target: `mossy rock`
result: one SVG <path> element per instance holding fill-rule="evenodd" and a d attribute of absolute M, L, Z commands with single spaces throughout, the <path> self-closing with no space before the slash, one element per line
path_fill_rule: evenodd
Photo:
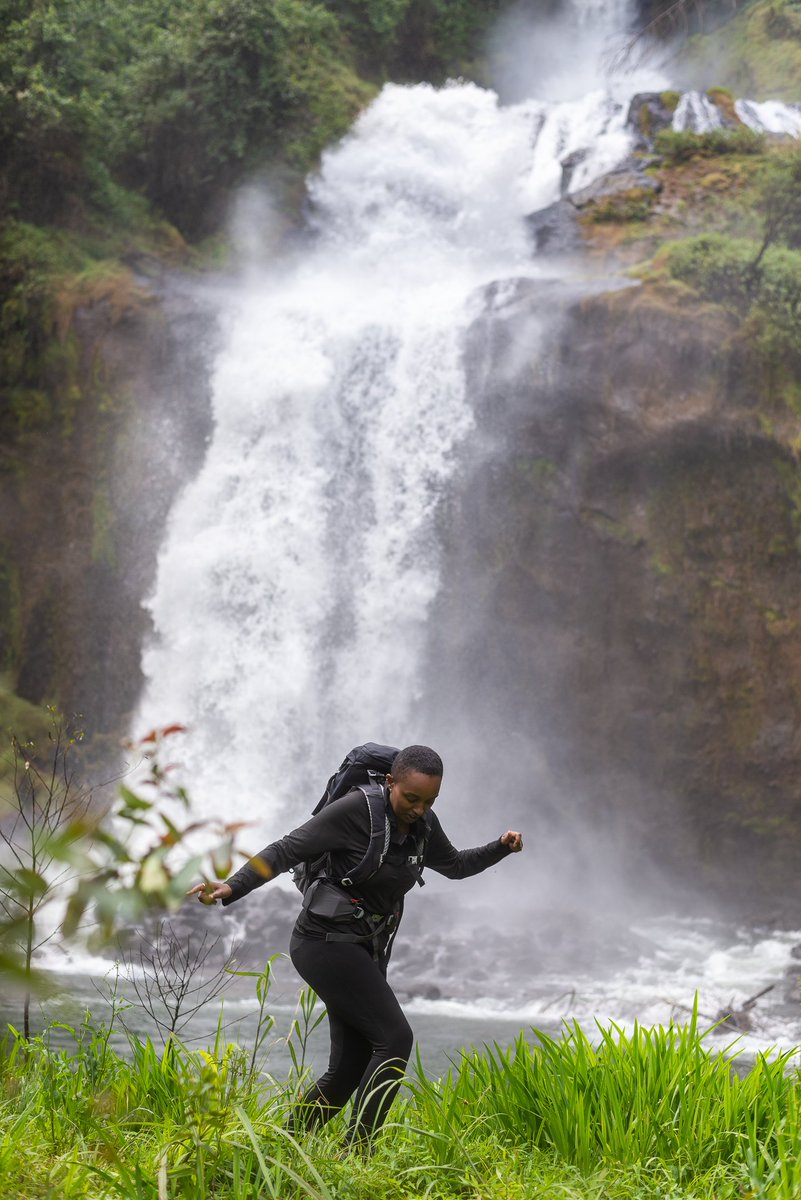
<path fill-rule="evenodd" d="M 653 207 L 657 194 L 652 187 L 634 187 L 624 191 L 602 198 L 588 206 L 585 215 L 587 220 L 594 223 L 613 222 L 634 222 L 647 220 Z"/>
<path fill-rule="evenodd" d="M 9 687 L 7 682 L 0 682 L 0 747 L 13 736 L 23 743 L 30 742 L 37 744 L 46 739 L 52 727 L 53 713 L 46 707 L 33 704 L 15 694 Z"/>

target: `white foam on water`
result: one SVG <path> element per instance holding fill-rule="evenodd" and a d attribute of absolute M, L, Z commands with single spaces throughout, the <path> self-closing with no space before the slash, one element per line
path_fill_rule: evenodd
<path fill-rule="evenodd" d="M 688 131 L 703 133 L 722 127 L 723 123 L 719 109 L 705 93 L 697 91 L 688 91 L 682 95 L 673 115 L 672 128 L 678 132 Z"/>
<path fill-rule="evenodd" d="M 509 946 L 501 945 L 497 964 L 505 979 L 479 985 L 484 991 L 473 998 L 414 998 L 408 1006 L 410 1011 L 455 1018 L 482 1017 L 552 1030 L 562 1022 L 578 1021 L 592 1036 L 596 1020 L 603 1026 L 614 1024 L 630 1031 L 636 1022 L 644 1026 L 688 1023 L 697 997 L 699 1029 L 709 1029 L 726 1009 L 737 1010 L 764 989 L 771 989 L 747 1011 L 751 1029 L 740 1031 L 730 1027 L 711 1036 L 712 1049 L 735 1042 L 737 1051 L 748 1055 L 791 1050 L 801 1045 L 801 1012 L 795 975 L 801 975 L 801 962 L 793 950 L 801 944 L 801 930 L 756 931 L 746 928 L 728 931 L 715 922 L 698 918 L 665 917 L 620 930 L 622 935 L 635 938 L 640 952 L 623 952 L 623 962 L 610 963 L 608 969 L 582 969 L 580 961 L 556 970 L 551 966 L 532 973 L 528 979 L 504 963 Z"/>

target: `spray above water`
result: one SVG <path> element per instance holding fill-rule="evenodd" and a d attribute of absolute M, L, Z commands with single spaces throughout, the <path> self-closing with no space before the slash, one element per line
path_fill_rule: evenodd
<path fill-rule="evenodd" d="M 520 172 L 529 134 L 525 117 L 504 120 L 492 95 L 466 86 L 445 90 L 388 88 L 342 146 L 329 154 L 310 192 L 314 213 L 308 248 L 275 272 L 252 271 L 220 312 L 226 339 L 214 371 L 214 433 L 203 469 L 175 507 L 160 557 L 157 587 L 150 604 L 156 634 L 143 659 L 148 682 L 140 716 L 141 726 L 179 717 L 192 727 L 186 756 L 194 797 L 201 810 L 267 815 L 287 799 L 305 811 L 310 780 L 324 779 L 347 747 L 369 735 L 389 741 L 411 727 L 427 612 L 439 584 L 435 515 L 472 419 L 464 397 L 461 349 L 473 292 L 499 274 L 532 270 L 522 218 L 526 206 Z"/>

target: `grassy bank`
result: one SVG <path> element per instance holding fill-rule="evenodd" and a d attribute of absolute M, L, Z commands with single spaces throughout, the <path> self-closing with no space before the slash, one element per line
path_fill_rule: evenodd
<path fill-rule="evenodd" d="M 210 1052 L 193 1052 L 172 1041 L 162 1050 L 133 1037 L 125 1057 L 111 1049 L 108 1030 L 85 1025 L 72 1031 L 73 1049 L 49 1050 L 46 1038 L 26 1044 L 9 1031 L 0 1067 L 0 1196 L 21 1200 L 89 1198 L 231 1200 L 252 1197 L 373 1200 L 377 1197 L 455 1197 L 494 1200 L 533 1198 L 627 1198 L 751 1197 L 790 1200 L 801 1192 L 801 1087 L 785 1061 L 758 1059 L 751 1073 L 740 1079 L 723 1053 L 712 1051 L 696 1027 L 597 1031 L 592 1041 L 575 1025 L 558 1040 L 522 1036 L 510 1049 L 486 1048 L 466 1053 L 444 1080 L 427 1079 L 418 1064 L 371 1156 L 342 1153 L 344 1118 L 300 1142 L 286 1132 L 286 1114 L 304 1079 L 302 1022 L 293 1029 L 295 1067 L 287 1080 L 273 1080 L 251 1049 L 219 1042 Z"/>

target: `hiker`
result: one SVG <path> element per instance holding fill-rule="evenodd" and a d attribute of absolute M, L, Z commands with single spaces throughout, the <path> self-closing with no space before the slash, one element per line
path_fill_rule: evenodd
<path fill-rule="evenodd" d="M 328 1070 L 303 1096 L 291 1124 L 294 1130 L 312 1128 L 329 1120 L 356 1093 L 347 1143 L 364 1147 L 384 1121 L 402 1079 L 411 1051 L 414 1035 L 385 976 L 391 948 L 402 912 L 404 895 L 420 882 L 423 865 L 455 880 L 479 873 L 522 848 L 522 834 L 509 830 L 494 842 L 474 849 L 456 850 L 447 838 L 431 808 L 439 792 L 443 771 L 442 759 L 430 747 L 414 745 L 401 750 L 369 744 L 356 750 L 385 750 L 395 755 L 382 786 L 377 784 L 372 807 L 369 786 L 353 788 L 329 804 L 325 795 L 311 820 L 265 848 L 225 882 L 198 884 L 189 891 L 203 903 L 231 904 L 270 879 L 300 863 L 312 864 L 312 874 L 290 942 L 290 957 L 299 974 L 325 1002 L 330 1028 L 331 1046 Z M 357 885 L 352 877 L 366 869 L 370 870 Z M 381 825 L 372 814 L 378 809 Z"/>

